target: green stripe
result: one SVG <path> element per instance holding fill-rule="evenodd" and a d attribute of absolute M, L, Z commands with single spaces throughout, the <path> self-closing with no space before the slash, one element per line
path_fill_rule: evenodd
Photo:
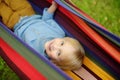
<path fill-rule="evenodd" d="M 41 73 L 49 80 L 66 80 L 65 77 L 64 77 L 59 73 L 56 71 L 46 63 L 43 61 L 37 56 L 33 53 L 26 47 L 22 44 L 16 39 L 6 31 L 0 26 L 0 37 L 2 37 L 2 39 L 3 39 L 16 51 L 22 56 L 33 66 Z"/>

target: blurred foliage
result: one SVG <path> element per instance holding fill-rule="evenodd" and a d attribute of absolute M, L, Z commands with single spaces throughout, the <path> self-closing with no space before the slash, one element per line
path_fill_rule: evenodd
<path fill-rule="evenodd" d="M 1 57 L 0 58 L 0 80 L 20 80 L 18 76 L 10 69 Z"/>
<path fill-rule="evenodd" d="M 120 0 L 72 0 L 77 6 L 91 17 L 94 19 L 109 30 L 111 32 L 120 37 L 120 26 L 119 28 L 120 22 Z"/>

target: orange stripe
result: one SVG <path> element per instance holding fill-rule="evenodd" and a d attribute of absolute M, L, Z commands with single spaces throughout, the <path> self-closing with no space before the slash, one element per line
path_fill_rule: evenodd
<path fill-rule="evenodd" d="M 92 71 L 101 78 L 103 79 L 101 80 L 116 80 L 106 72 L 104 71 L 98 66 L 94 63 L 87 57 L 85 57 L 84 62 L 83 61 L 84 65 L 85 65 Z"/>
<path fill-rule="evenodd" d="M 85 66 L 87 66 L 93 73 L 96 74 L 97 76 L 100 77 L 102 80 L 116 80 L 106 72 L 103 70 L 101 68 L 92 62 L 88 57 L 85 57 L 84 62 L 83 63 Z M 83 68 L 79 69 L 80 70 L 74 71 L 76 74 L 74 74 L 72 71 L 65 71 L 68 75 L 71 76 L 72 79 L 74 79 L 74 80 L 83 80 L 81 78 L 85 79 L 86 80 L 86 79 L 98 80 L 95 77 Z M 79 78 L 78 76 L 80 76 Z M 76 75 L 76 74 L 78 74 Z M 79 75 L 77 76 L 77 75 Z M 82 77 L 80 78 L 80 77 Z"/>

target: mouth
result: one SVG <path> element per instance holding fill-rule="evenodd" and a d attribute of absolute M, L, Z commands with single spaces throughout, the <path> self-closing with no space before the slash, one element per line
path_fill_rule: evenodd
<path fill-rule="evenodd" d="M 53 41 L 51 42 L 50 43 L 48 46 L 49 51 L 53 50 L 52 49 L 52 47 Z"/>

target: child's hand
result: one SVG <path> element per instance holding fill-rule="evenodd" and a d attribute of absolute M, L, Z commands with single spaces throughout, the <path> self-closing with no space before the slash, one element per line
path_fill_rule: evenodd
<path fill-rule="evenodd" d="M 54 13 L 56 10 L 58 6 L 56 2 L 53 0 L 52 3 L 52 4 L 48 9 L 47 11 L 50 13 Z"/>
<path fill-rule="evenodd" d="M 57 8 L 58 4 L 57 6 L 57 3 L 53 0 L 52 3 L 53 6 Z"/>

